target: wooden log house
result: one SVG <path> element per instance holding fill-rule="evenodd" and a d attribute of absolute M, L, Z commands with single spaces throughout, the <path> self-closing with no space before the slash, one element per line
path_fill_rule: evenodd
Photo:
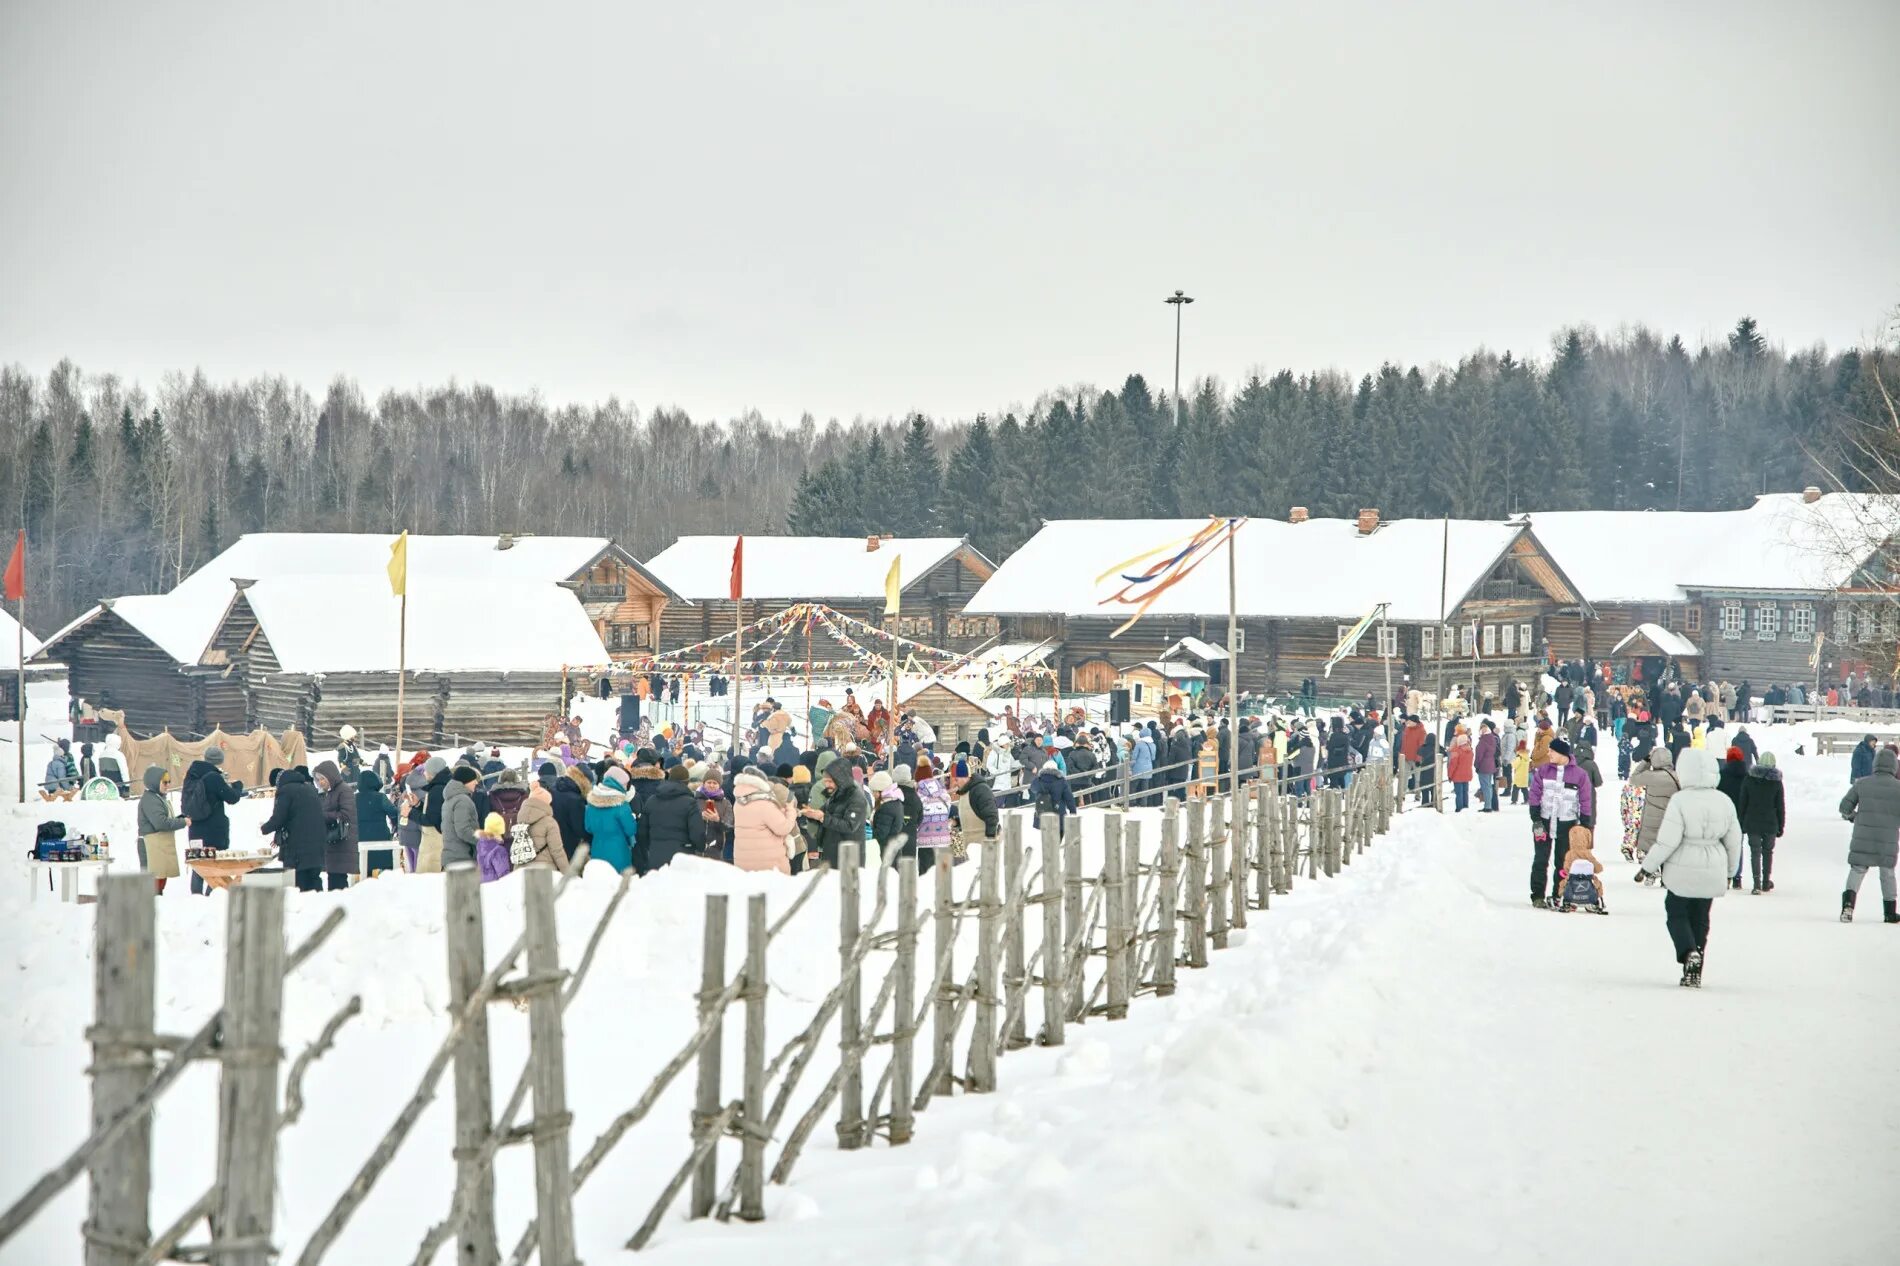
<path fill-rule="evenodd" d="M 1293 693 L 1307 677 L 1319 678 L 1322 698 L 1382 696 L 1389 664 L 1392 687 L 1433 686 L 1443 639 L 1445 682 L 1493 692 L 1507 679 L 1525 680 L 1539 670 L 1546 622 L 1563 609 L 1589 606 L 1534 533 L 1521 524 L 1430 520 L 1382 521 L 1375 509 L 1350 520 L 1313 519 L 1297 507 L 1287 521 L 1248 519 L 1234 539 L 1239 651 L 1236 679 L 1244 692 Z M 1113 635 L 1134 607 L 1107 602 L 1122 582 L 1094 577 L 1133 555 L 1188 537 L 1206 520 L 1073 520 L 1050 522 L 998 569 L 966 610 L 1002 619 L 1004 637 L 1017 640 L 1055 639 L 1063 692 L 1098 695 L 1115 687 L 1123 666 L 1165 658 L 1185 637 L 1225 649 L 1229 592 L 1226 546 L 1163 595 L 1135 626 Z M 1359 619 L 1383 603 L 1387 616 L 1368 630 L 1353 651 L 1323 679 L 1323 665 L 1331 650 Z M 1439 626 L 1441 561 L 1444 565 L 1446 620 Z"/>
<path fill-rule="evenodd" d="M 254 693 L 226 664 L 202 662 L 232 603 L 234 582 L 299 577 L 312 589 L 367 578 L 381 581 L 386 595 L 391 534 L 259 533 L 243 537 L 166 594 L 129 596 L 103 602 L 49 638 L 32 662 L 67 664 L 72 694 L 95 705 L 124 709 L 129 727 L 142 735 L 168 729 L 181 736 L 201 736 L 214 728 L 249 729 L 259 702 Z M 593 662 L 648 653 L 656 646 L 661 616 L 679 598 L 626 551 L 603 537 L 492 536 L 411 536 L 408 574 L 416 584 L 460 581 L 562 585 L 573 592 L 602 644 Z M 354 612 L 334 603 L 324 614 L 324 627 L 338 639 L 352 636 Z M 453 718 L 445 711 L 444 721 L 479 722 L 483 714 Z M 548 695 L 550 710 L 558 706 L 559 684 Z M 393 676 L 386 713 L 394 720 Z M 386 710 L 364 698 L 370 716 Z M 480 638 L 479 624 L 470 623 L 470 636 Z"/>
<path fill-rule="evenodd" d="M 29 629 L 24 629 L 13 616 L 0 609 L 0 721 L 13 721 L 19 718 L 20 701 L 18 695 L 20 657 L 23 651 L 29 663 L 42 645 Z M 40 666 L 29 671 L 29 680 L 63 674 L 63 668 Z"/>
<path fill-rule="evenodd" d="M 966 615 L 966 603 L 995 571 L 995 566 L 964 539 L 875 536 L 842 538 L 745 536 L 743 571 L 745 622 L 750 623 L 802 603 L 816 602 L 921 644 L 959 652 L 973 650 L 997 638 L 999 623 L 994 617 Z M 668 654 L 732 632 L 739 616 L 729 590 L 735 536 L 686 536 L 647 562 L 647 569 L 685 601 L 668 607 L 661 618 L 660 649 Z M 811 657 L 818 662 L 850 662 L 855 654 L 820 628 L 813 631 Z M 885 615 L 885 581 L 893 560 L 900 560 L 901 611 L 894 620 Z M 787 661 L 803 662 L 807 649 L 802 627 L 773 643 Z M 716 664 L 732 655 L 731 640 L 709 650 L 706 661 Z M 852 638 L 865 646 L 867 634 L 853 633 Z M 887 642 L 868 648 L 883 654 Z"/>

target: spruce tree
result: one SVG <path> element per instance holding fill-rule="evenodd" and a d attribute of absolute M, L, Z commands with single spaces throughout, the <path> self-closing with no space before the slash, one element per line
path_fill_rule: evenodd
<path fill-rule="evenodd" d="M 899 459 L 903 497 L 895 508 L 900 520 L 897 529 L 905 536 L 933 536 L 940 528 L 939 509 L 943 494 L 944 474 L 935 448 L 933 427 L 922 414 L 915 414 L 911 419 L 905 434 Z"/>

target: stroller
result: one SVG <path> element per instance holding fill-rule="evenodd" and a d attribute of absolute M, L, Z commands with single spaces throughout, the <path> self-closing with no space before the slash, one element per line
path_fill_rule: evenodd
<path fill-rule="evenodd" d="M 1593 874 L 1565 874 L 1561 890 L 1561 900 L 1557 908 L 1563 912 L 1574 912 L 1581 909 L 1600 915 L 1608 915 L 1607 907 L 1597 890 Z"/>

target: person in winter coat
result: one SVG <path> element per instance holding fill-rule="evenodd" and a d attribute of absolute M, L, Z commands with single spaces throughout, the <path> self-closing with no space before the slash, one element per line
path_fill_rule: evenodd
<path fill-rule="evenodd" d="M 476 838 L 476 860 L 480 881 L 485 883 L 505 877 L 512 869 L 510 846 L 510 828 L 499 812 L 489 812 L 484 818 L 482 827 Z"/>
<path fill-rule="evenodd" d="M 683 764 L 667 771 L 648 798 L 644 809 L 637 815 L 648 872 L 662 868 L 682 853 L 703 855 L 707 834 L 700 802 L 693 792 L 688 769 Z"/>
<path fill-rule="evenodd" d="M 354 727 L 347 724 L 339 729 L 339 744 L 336 750 L 335 762 L 353 781 L 356 774 L 362 772 L 364 764 L 357 741 L 357 732 Z"/>
<path fill-rule="evenodd" d="M 1165 778 L 1171 795 L 1178 800 L 1185 801 L 1192 772 L 1189 763 L 1196 754 L 1197 746 L 1186 725 L 1177 725 L 1169 736 L 1167 749 Z M 1030 798 L 1033 804 L 1036 795 L 1032 790 Z"/>
<path fill-rule="evenodd" d="M 441 843 L 440 868 L 446 869 L 452 865 L 476 862 L 476 843 L 483 820 L 473 796 L 474 787 L 480 780 L 479 771 L 472 766 L 457 765 L 443 791 L 441 815 Z"/>
<path fill-rule="evenodd" d="M 1148 804 L 1145 794 L 1156 764 L 1154 743 L 1147 730 L 1143 729 L 1137 731 L 1129 761 L 1129 774 L 1131 781 L 1131 791 L 1136 795 L 1136 803 Z"/>
<path fill-rule="evenodd" d="M 1447 777 L 1452 785 L 1454 798 L 1455 812 L 1464 812 L 1469 806 L 1469 789 L 1474 776 L 1475 750 L 1469 734 L 1460 724 L 1454 732 L 1447 751 Z"/>
<path fill-rule="evenodd" d="M 1731 739 L 1732 746 L 1741 750 L 1747 763 L 1751 768 L 1757 763 L 1759 755 L 1758 747 L 1755 740 L 1748 733 L 1745 727 L 1739 727 Z"/>
<path fill-rule="evenodd" d="M 895 862 L 900 849 L 914 848 L 914 842 L 906 832 L 903 788 L 896 783 L 889 771 L 879 770 L 870 778 L 867 789 L 874 806 L 871 819 L 871 834 L 882 856 Z M 903 844 L 898 843 L 901 836 Z"/>
<path fill-rule="evenodd" d="M 187 768 L 181 794 L 181 811 L 191 820 L 187 838 L 206 848 L 222 850 L 229 848 L 229 821 L 225 807 L 243 798 L 242 782 L 226 781 L 222 771 L 225 755 L 221 747 L 209 746 L 202 757 Z M 190 889 L 195 893 L 209 893 L 201 878 L 194 871 Z M 200 811 L 194 814 L 190 806 L 198 804 Z M 201 785 L 194 791 L 193 783 Z"/>
<path fill-rule="evenodd" d="M 1530 753 L 1526 742 L 1521 740 L 1516 743 L 1511 765 L 1511 803 L 1515 805 L 1522 798 L 1527 799 L 1532 767 Z"/>
<path fill-rule="evenodd" d="M 702 775 L 697 797 L 700 803 L 700 814 L 705 827 L 706 840 L 702 847 L 706 856 L 725 861 L 730 861 L 729 847 L 732 823 L 732 802 L 726 795 L 722 779 L 715 773 L 706 770 Z"/>
<path fill-rule="evenodd" d="M 393 841 L 395 828 L 399 815 L 398 807 L 383 790 L 383 784 L 374 770 L 366 769 L 357 773 L 354 800 L 356 820 L 356 836 L 359 843 Z M 369 855 L 371 870 L 396 868 L 393 850 L 373 850 Z"/>
<path fill-rule="evenodd" d="M 405 854 L 406 868 L 413 873 L 419 869 L 419 853 L 423 831 L 421 816 L 426 794 L 427 777 L 421 764 L 414 764 L 400 777 L 401 789 L 397 802 L 401 815 L 401 822 L 396 834 L 396 842 Z"/>
<path fill-rule="evenodd" d="M 736 776 L 734 782 L 732 862 L 742 870 L 791 874 L 789 840 L 793 847 L 803 848 L 797 837 L 797 819 L 789 787 L 778 786 L 756 767 L 748 767 Z"/>
<path fill-rule="evenodd" d="M 1747 842 L 1752 881 L 1751 895 L 1772 892 L 1772 860 L 1776 841 L 1785 832 L 1786 814 L 1784 789 L 1774 752 L 1762 753 L 1744 781 L 1738 807 L 1739 820 Z"/>
<path fill-rule="evenodd" d="M 1749 766 L 1746 756 L 1738 747 L 1731 746 L 1726 749 L 1719 768 L 1718 789 L 1728 796 L 1736 810 L 1739 819 L 1743 786 L 1748 775 Z M 1740 864 L 1731 879 L 1731 888 L 1740 889 Z"/>
<path fill-rule="evenodd" d="M 1474 769 L 1479 785 L 1480 813 L 1498 812 L 1497 780 L 1501 767 L 1502 742 L 1495 723 L 1487 717 L 1480 725 L 1480 731 L 1474 747 Z"/>
<path fill-rule="evenodd" d="M 591 843 L 586 827 L 587 796 L 575 776 L 577 771 L 571 768 L 555 777 L 550 794 L 554 818 L 564 850 L 571 863 L 582 846 Z"/>
<path fill-rule="evenodd" d="M 452 780 L 452 772 L 444 757 L 432 756 L 424 764 L 425 781 L 420 815 L 421 833 L 418 851 L 417 873 L 440 873 L 443 868 L 443 842 L 442 823 L 443 803 L 448 785 Z"/>
<path fill-rule="evenodd" d="M 993 788 L 986 771 L 980 768 L 973 769 L 971 778 L 963 787 L 956 803 L 958 819 L 965 840 L 991 842 L 1000 835 L 1000 816 Z"/>
<path fill-rule="evenodd" d="M 506 769 L 496 777 L 493 787 L 488 794 L 488 811 L 501 814 L 505 826 L 511 829 L 529 793 L 526 783 L 518 771 L 511 769 Z"/>
<path fill-rule="evenodd" d="M 1860 885 L 1868 869 L 1879 868 L 1885 923 L 1900 922 L 1900 912 L 1896 911 L 1895 867 L 1900 847 L 1900 781 L 1895 775 L 1900 758 L 1892 748 L 1881 749 L 1874 758 L 1872 774 L 1855 782 L 1839 805 L 1842 816 L 1853 823 L 1849 854 L 1849 871 L 1842 897 L 1841 922 L 1851 922 Z"/>
<path fill-rule="evenodd" d="M 594 785 L 585 799 L 584 830 L 591 843 L 591 858 L 606 862 L 616 873 L 636 869 L 636 841 L 641 832 L 627 789 L 629 778 L 627 772 L 616 766 L 609 768 L 598 784 Z"/>
<path fill-rule="evenodd" d="M 922 760 L 917 768 L 914 789 L 920 803 L 920 818 L 915 830 L 913 849 L 921 872 L 935 866 L 938 849 L 950 847 L 952 798 L 942 777 L 928 760 Z"/>
<path fill-rule="evenodd" d="M 80 772 L 70 750 L 70 740 L 60 739 L 55 742 L 55 751 L 48 763 L 42 787 L 49 795 L 56 792 L 75 791 L 81 786 Z"/>
<path fill-rule="evenodd" d="M 313 770 L 324 808 L 326 839 L 324 854 L 324 869 L 330 891 L 348 887 L 349 877 L 360 870 L 354 781 L 345 777 L 335 761 L 325 760 Z"/>
<path fill-rule="evenodd" d="M 326 828 L 322 799 L 307 769 L 297 766 L 285 770 L 278 778 L 272 814 L 260 827 L 260 834 L 276 836 L 282 867 L 294 873 L 298 891 L 321 891 L 325 860 Z"/>
<path fill-rule="evenodd" d="M 1675 768 L 1675 762 L 1668 747 L 1659 744 L 1650 751 L 1648 760 L 1634 770 L 1629 780 L 1629 785 L 1640 790 L 1644 796 L 1635 851 L 1636 860 L 1640 862 L 1654 845 L 1659 834 L 1669 801 L 1680 789 L 1682 784 Z"/>
<path fill-rule="evenodd" d="M 516 830 L 525 830 L 536 851 L 530 865 L 547 865 L 564 874 L 571 872 L 572 866 L 556 815 L 553 797 L 546 786 L 539 779 L 528 789 L 526 797 L 519 807 L 513 825 Z"/>
<path fill-rule="evenodd" d="M 818 823 L 818 837 L 807 859 L 807 867 L 821 863 L 835 868 L 839 863 L 839 848 L 844 843 L 863 843 L 871 808 L 865 792 L 859 789 L 846 760 L 833 760 L 824 766 L 812 798 L 812 805 L 803 811 L 804 818 Z M 823 796 L 823 808 L 817 807 L 821 791 Z"/>
<path fill-rule="evenodd" d="M 1853 751 L 1850 768 L 1850 783 L 1856 783 L 1873 773 L 1878 740 L 1874 734 L 1867 734 Z"/>
<path fill-rule="evenodd" d="M 1533 861 L 1530 879 L 1531 900 L 1534 906 L 1545 907 L 1547 870 L 1553 896 L 1561 896 L 1561 868 L 1571 828 L 1580 825 L 1588 828 L 1594 825 L 1594 790 L 1586 772 L 1570 762 L 1571 752 L 1567 741 L 1558 737 L 1550 742 L 1550 759 L 1532 774 L 1530 786 L 1530 809 L 1533 831 Z"/>
<path fill-rule="evenodd" d="M 1584 770 L 1590 779 L 1593 791 L 1600 790 L 1604 781 L 1596 761 L 1594 744 L 1586 741 L 1573 745 L 1574 763 Z"/>
<path fill-rule="evenodd" d="M 1540 716 L 1533 736 L 1531 748 L 1531 762 L 1534 770 L 1543 768 L 1548 762 L 1550 746 L 1557 736 L 1547 717 Z"/>
<path fill-rule="evenodd" d="M 1681 755 L 1679 770 L 1682 788 L 1671 797 L 1655 842 L 1644 859 L 1641 873 L 1658 874 L 1666 890 L 1665 917 L 1677 961 L 1683 968 L 1682 985 L 1699 986 L 1706 955 L 1712 902 L 1723 895 L 1742 854 L 1742 830 L 1732 801 L 1718 789 L 1719 770 L 1711 752 L 1692 748 Z M 1900 810 L 1900 783 L 1895 783 L 1896 808 Z"/>
<path fill-rule="evenodd" d="M 1351 741 L 1340 716 L 1334 714 L 1324 740 L 1325 785 L 1332 788 L 1342 789 L 1347 785 L 1350 762 Z"/>
<path fill-rule="evenodd" d="M 143 779 L 144 789 L 137 807 L 138 854 L 141 866 L 153 875 L 157 892 L 162 893 L 167 879 L 180 875 L 175 832 L 189 825 L 187 818 L 172 813 L 165 786 L 169 774 L 161 766 L 153 765 L 146 769 Z"/>
<path fill-rule="evenodd" d="M 1051 765 L 1044 767 L 1030 786 L 1030 802 L 1033 807 L 1031 826 L 1039 830 L 1044 813 L 1054 813 L 1057 818 L 1057 835 L 1061 834 L 1067 815 L 1080 811 L 1066 777 Z"/>

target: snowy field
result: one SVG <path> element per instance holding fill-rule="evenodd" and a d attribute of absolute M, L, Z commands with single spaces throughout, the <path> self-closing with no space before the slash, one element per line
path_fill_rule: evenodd
<path fill-rule="evenodd" d="M 841 1153 L 823 1126 L 789 1187 L 769 1187 L 764 1225 L 688 1224 L 676 1211 L 644 1258 L 659 1263 L 1111 1263 L 1288 1261 L 1890 1263 L 1900 1112 L 1885 1073 L 1899 1044 L 1900 927 L 1882 927 L 1872 878 L 1854 926 L 1835 923 L 1847 838 L 1833 807 L 1847 782 L 1847 757 L 1795 756 L 1804 729 L 1753 729 L 1789 779 L 1790 832 L 1777 857 L 1775 894 L 1717 902 L 1704 990 L 1679 990 L 1657 890 L 1639 888 L 1610 847 L 1609 919 L 1537 911 L 1527 903 L 1528 833 L 1522 808 L 1494 816 L 1411 813 L 1337 880 L 1302 881 L 1171 999 L 1138 998 L 1128 1021 L 1071 1028 L 1067 1047 L 1004 1056 L 998 1093 L 932 1104 L 909 1147 Z M 441 881 L 395 876 L 336 897 L 290 897 L 293 941 L 340 900 L 351 917 L 289 984 L 285 1048 L 294 1054 L 351 993 L 365 1008 L 309 1077 L 310 1113 L 284 1136 L 278 1243 L 298 1249 L 395 1113 L 445 1029 Z M 9 1202 L 85 1135 L 92 907 L 30 897 L 22 858 L 40 818 L 111 831 L 130 866 L 132 805 L 14 805 L 11 750 L 5 747 L 0 874 L 0 1203 Z M 766 892 L 777 912 L 802 882 L 690 861 L 635 885 L 567 1021 L 576 1156 L 691 1031 L 703 894 Z M 447 1086 L 329 1260 L 362 1264 L 405 1261 L 450 1200 Z M 628 1138 L 576 1201 L 584 1260 L 632 1260 L 620 1247 L 687 1148 L 688 1076 Z M 194 897 L 177 881 L 159 902 L 159 1028 L 189 1032 L 218 1002 L 224 899 Z M 154 1220 L 161 1225 L 210 1182 L 215 1070 L 191 1070 L 157 1113 Z M 828 886 L 772 948 L 772 1049 L 801 1025 L 835 975 L 837 910 Z M 82 1181 L 0 1252 L 4 1264 L 79 1262 Z M 499 1224 L 507 1248 L 532 1210 L 529 1153 L 513 1148 L 498 1162 Z M 593 875 L 559 905 L 564 952 L 570 962 L 613 888 Z M 504 1007 L 492 1012 L 497 1098 L 505 1097 L 526 1046 L 522 1019 Z M 506 945 L 522 921 L 517 884 L 486 890 L 490 950 Z M 234 840 L 254 834 L 266 805 L 237 806 Z"/>

